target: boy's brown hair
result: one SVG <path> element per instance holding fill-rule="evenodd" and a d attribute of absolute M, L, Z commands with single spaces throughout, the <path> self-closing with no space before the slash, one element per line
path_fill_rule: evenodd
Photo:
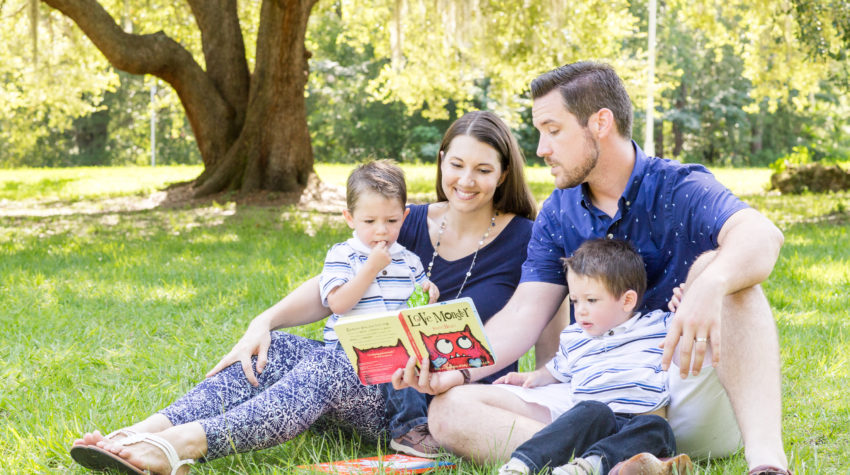
<path fill-rule="evenodd" d="M 637 303 L 634 307 L 638 308 L 647 286 L 646 270 L 642 258 L 628 241 L 616 239 L 594 239 L 583 242 L 571 257 L 563 259 L 565 271 L 596 279 L 602 282 L 609 292 L 617 298 L 621 297 L 627 290 L 634 290 L 637 294 Z"/>
<path fill-rule="evenodd" d="M 349 212 L 353 212 L 359 197 L 366 191 L 373 191 L 388 199 L 399 199 L 402 208 L 406 206 L 407 193 L 404 172 L 393 160 L 387 159 L 369 161 L 358 166 L 350 173 L 347 182 L 346 199 Z"/>

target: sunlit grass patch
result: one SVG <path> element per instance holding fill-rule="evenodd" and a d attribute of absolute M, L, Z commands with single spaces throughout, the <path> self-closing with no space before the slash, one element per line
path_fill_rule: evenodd
<path fill-rule="evenodd" d="M 27 199 L 52 200 L 75 200 L 127 195 L 153 192 L 168 184 L 190 180 L 198 176 L 203 168 L 199 166 L 172 165 L 160 167 L 84 167 L 64 169 L 0 169 L 0 199 L 20 200 Z"/>

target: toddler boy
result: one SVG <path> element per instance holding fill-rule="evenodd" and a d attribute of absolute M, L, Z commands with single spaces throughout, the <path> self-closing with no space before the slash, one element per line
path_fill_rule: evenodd
<path fill-rule="evenodd" d="M 326 346 L 336 346 L 338 341 L 334 328 L 337 321 L 346 315 L 403 309 L 418 283 L 429 293 L 429 303 L 435 303 L 439 296 L 438 289 L 428 281 L 419 258 L 396 242 L 403 222 L 409 211 L 405 206 L 407 194 L 403 171 L 390 160 L 377 160 L 360 165 L 349 175 L 346 194 L 347 208 L 343 212 L 344 219 L 353 232 L 353 237 L 335 245 L 328 251 L 320 278 L 321 302 L 334 313 L 328 318 L 324 331 L 324 338 Z"/>
<path fill-rule="evenodd" d="M 573 406 L 515 450 L 509 462 L 499 469 L 499 475 L 516 475 L 534 473 L 551 468 L 556 475 L 630 474 L 661 475 L 687 472 L 693 467 L 689 457 L 683 454 L 671 459 L 658 459 L 675 455 L 675 438 L 665 418 L 669 397 L 666 374 L 661 369 L 662 352 L 658 345 L 664 340 L 672 313 L 657 310 L 643 315 L 634 313 L 646 288 L 646 272 L 641 257 L 627 241 L 598 239 L 584 242 L 570 258 L 564 259 L 570 300 L 576 321 L 561 331 L 559 353 L 544 367 L 529 373 L 511 373 L 493 382 L 532 388 L 553 384 L 567 384 Z M 512 391 L 524 399 L 523 391 Z"/>

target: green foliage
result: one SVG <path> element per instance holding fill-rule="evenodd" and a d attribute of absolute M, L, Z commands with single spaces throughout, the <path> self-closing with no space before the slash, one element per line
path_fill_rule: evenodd
<path fill-rule="evenodd" d="M 847 60 L 847 51 L 850 47 L 850 2 L 835 0 L 793 0 L 792 4 L 795 11 L 794 17 L 799 28 L 798 39 L 808 47 L 810 55 L 814 57 L 827 57 L 840 61 Z"/>
<path fill-rule="evenodd" d="M 529 80 L 544 71 L 574 60 L 595 58 L 612 63 L 624 79 L 637 111 L 634 134 L 642 142 L 645 92 L 647 11 L 645 1 L 487 0 L 336 0 L 317 3 L 311 16 L 306 47 L 312 54 L 306 95 L 314 150 L 318 161 L 348 163 L 374 157 L 390 157 L 405 161 L 433 161 L 438 140 L 450 121 L 468 109 L 483 108 L 497 112 L 512 125 L 529 160 L 534 162 L 537 135 L 530 123 Z M 656 77 L 657 149 L 669 157 L 720 165 L 765 165 L 803 145 L 816 157 L 850 158 L 850 130 L 845 123 L 850 111 L 850 65 L 846 52 L 850 43 L 850 6 L 842 0 L 775 0 L 672 0 L 659 3 Z M 0 1 L 0 101 L 9 112 L 0 118 L 0 167 L 141 164 L 149 162 L 150 79 L 116 73 L 73 23 L 52 9 L 37 4 L 35 24 L 30 16 L 29 0 Z M 141 34 L 162 30 L 182 44 L 203 64 L 199 34 L 186 2 L 102 0 L 105 7 L 125 29 Z M 160 84 L 157 100 L 157 163 L 199 163 L 199 155 L 180 103 L 171 90 Z M 253 62 L 260 2 L 241 1 L 237 4 L 250 68 Z"/>
<path fill-rule="evenodd" d="M 810 150 L 804 146 L 797 146 L 792 149 L 792 153 L 779 158 L 777 160 L 770 164 L 769 168 L 775 173 L 779 173 L 785 171 L 789 166 L 800 165 L 811 163 L 812 160 Z"/>
<path fill-rule="evenodd" d="M 391 100 L 385 101 L 374 96 L 370 90 L 370 85 L 388 59 L 376 56 L 372 44 L 360 45 L 355 31 L 348 30 L 339 12 L 333 5 L 327 5 L 311 14 L 309 48 L 313 54 L 307 92 L 308 121 L 315 155 L 319 161 L 352 163 L 372 158 L 393 158 L 400 161 L 434 161 L 443 130 L 449 126 L 447 121 L 426 119 L 418 112 L 408 112 L 403 103 Z"/>
<path fill-rule="evenodd" d="M 40 6 L 36 32 L 39 55 L 35 57 L 30 39 L 30 22 L 21 12 L 21 6 L 29 2 L 21 0 L 0 3 L 0 41 L 5 47 L 0 53 L 0 101 L 14 113 L 0 116 L 0 167 L 30 166 L 34 167 L 143 164 L 150 162 L 150 83 L 142 77 L 116 72 L 70 20 L 46 6 Z M 181 106 L 171 90 L 160 87 L 157 97 L 157 162 L 162 163 L 199 163 L 199 154 Z M 141 12 L 128 2 L 105 2 L 126 29 L 144 32 L 166 29 L 191 50 L 199 51 L 199 41 L 192 39 L 193 21 L 187 13 L 188 6 L 171 2 L 147 2 L 151 12 Z"/>

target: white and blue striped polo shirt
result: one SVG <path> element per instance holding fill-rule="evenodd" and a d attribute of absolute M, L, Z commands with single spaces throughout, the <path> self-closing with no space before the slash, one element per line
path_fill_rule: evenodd
<path fill-rule="evenodd" d="M 640 414 L 652 411 L 669 403 L 669 391 L 666 372 L 661 369 L 662 350 L 658 347 L 665 337 L 672 313 L 656 310 L 650 313 L 636 315 L 621 325 L 598 337 L 589 336 L 578 324 L 569 325 L 561 332 L 559 352 L 546 366 L 555 378 L 570 385 L 574 401 L 593 400 L 605 403 L 616 413 Z"/>
<path fill-rule="evenodd" d="M 414 290 L 416 282 L 421 285 L 427 280 L 420 258 L 396 242 L 390 248 L 391 263 L 378 274 L 361 299 L 346 315 L 350 315 L 406 309 L 406 302 Z M 353 237 L 342 243 L 336 244 L 328 251 L 320 279 L 320 291 L 323 305 L 328 306 L 327 297 L 332 290 L 350 281 L 363 266 L 368 258 L 371 249 L 361 242 L 354 233 Z M 338 340 L 333 328 L 341 316 L 334 314 L 328 318 L 324 331 L 324 339 L 327 346 L 334 346 Z"/>

